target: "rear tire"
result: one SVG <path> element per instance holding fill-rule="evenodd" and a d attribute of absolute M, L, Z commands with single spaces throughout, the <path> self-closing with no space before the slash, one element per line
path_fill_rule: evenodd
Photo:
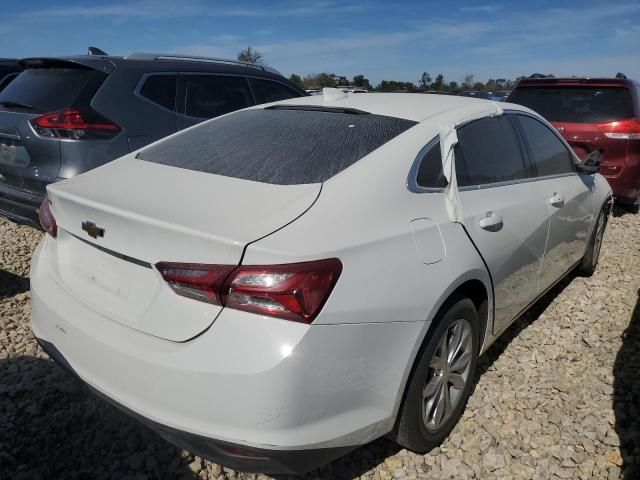
<path fill-rule="evenodd" d="M 600 211 L 588 245 L 585 254 L 579 267 L 578 268 L 578 273 L 582 276 L 590 276 L 595 272 L 599 258 L 604 234 L 607 225 L 609 213 L 611 208 L 610 202 L 607 202 Z"/>
<path fill-rule="evenodd" d="M 407 449 L 420 453 L 424 453 L 439 445 L 447 436 L 456 424 L 463 412 L 473 388 L 474 376 L 479 352 L 480 324 L 475 306 L 471 300 L 458 296 L 447 302 L 435 320 L 435 328 L 429 333 L 427 342 L 419 355 L 409 381 L 406 393 L 398 418 L 394 435 L 396 442 Z"/>

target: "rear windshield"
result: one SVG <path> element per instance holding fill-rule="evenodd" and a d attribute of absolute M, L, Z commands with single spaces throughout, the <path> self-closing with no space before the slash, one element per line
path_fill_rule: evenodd
<path fill-rule="evenodd" d="M 106 76 L 104 73 L 89 69 L 64 69 L 60 68 L 50 69 L 27 69 L 15 78 L 5 89 L 0 92 L 0 102 L 9 102 L 15 105 L 21 105 L 35 113 L 44 113 L 71 107 L 87 106 L 90 102 L 93 95 Z"/>
<path fill-rule="evenodd" d="M 628 89 L 623 87 L 522 87 L 516 88 L 507 101 L 526 106 L 540 114 L 548 120 L 558 122 L 591 123 L 609 122 L 633 117 L 632 97 Z"/>
<path fill-rule="evenodd" d="M 324 182 L 414 125 L 412 121 L 391 117 L 362 113 L 341 113 L 322 111 L 271 109 L 254 109 L 235 113 L 206 123 L 146 149 L 139 153 L 137 158 L 148 161 L 203 172 L 273 184 L 288 185 Z"/>

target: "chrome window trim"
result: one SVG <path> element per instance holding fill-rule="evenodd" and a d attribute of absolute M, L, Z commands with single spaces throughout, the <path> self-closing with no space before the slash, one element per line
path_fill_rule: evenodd
<path fill-rule="evenodd" d="M 546 176 L 542 177 L 530 177 L 519 179 L 501 182 L 497 182 L 477 185 L 459 186 L 458 189 L 461 192 L 467 191 L 482 190 L 486 189 L 513 185 L 518 184 L 534 182 L 547 180 L 551 179 L 568 177 L 573 176 L 578 176 L 578 173 L 565 173 L 559 174 Z"/>
<path fill-rule="evenodd" d="M 413 162 L 407 178 L 407 186 L 408 190 L 414 193 L 440 193 L 444 192 L 444 188 L 436 187 L 426 187 L 420 186 L 417 182 L 418 173 L 422 162 L 424 158 L 429 152 L 440 140 L 439 135 L 437 135 L 427 143 L 419 152 Z"/>
<path fill-rule="evenodd" d="M 148 72 L 143 74 L 139 81 L 134 90 L 134 96 L 138 97 L 144 101 L 153 105 L 165 111 L 173 114 L 177 114 L 177 110 L 178 78 L 178 72 Z M 147 98 L 141 94 L 141 90 L 145 83 L 148 78 L 157 75 L 176 75 L 176 97 L 175 101 L 174 110 L 171 110 Z"/>
<path fill-rule="evenodd" d="M 421 163 L 424 157 L 439 140 L 439 135 L 437 135 L 420 150 L 413 162 L 407 180 L 407 186 L 408 190 L 414 193 L 440 193 L 444 192 L 445 188 L 423 187 L 417 184 L 417 177 Z M 530 176 L 526 178 L 499 182 L 462 186 L 458 186 L 458 191 L 462 192 L 467 191 L 481 190 L 489 188 L 500 187 L 524 183 L 574 176 L 580 176 L 579 171 L 575 170 L 572 172 L 542 176 Z M 509 115 L 521 115 L 530 117 L 543 125 L 553 133 L 563 143 L 574 159 L 574 168 L 579 161 L 572 149 L 561 135 L 538 116 L 525 111 L 514 109 L 505 109 L 502 114 Z M 492 118 L 489 114 L 487 117 L 483 117 L 476 119 L 468 120 L 455 125 L 456 130 L 483 118 Z M 518 138 L 519 142 L 525 140 Z"/>

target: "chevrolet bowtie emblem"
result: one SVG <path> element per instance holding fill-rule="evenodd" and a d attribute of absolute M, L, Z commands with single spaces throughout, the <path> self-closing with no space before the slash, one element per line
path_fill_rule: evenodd
<path fill-rule="evenodd" d="M 94 238 L 103 237 L 105 232 L 103 228 L 99 227 L 94 223 L 89 221 L 82 221 L 82 230 L 88 233 L 88 235 Z"/>

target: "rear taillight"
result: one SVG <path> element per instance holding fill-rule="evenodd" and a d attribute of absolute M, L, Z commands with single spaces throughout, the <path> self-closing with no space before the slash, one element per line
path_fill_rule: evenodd
<path fill-rule="evenodd" d="M 31 123 L 37 133 L 41 136 L 54 138 L 83 139 L 106 139 L 115 136 L 120 130 L 119 126 L 103 117 L 95 112 L 89 110 L 81 111 L 77 109 L 68 108 L 58 111 L 44 114 L 31 120 Z"/>
<path fill-rule="evenodd" d="M 606 137 L 614 139 L 640 140 L 640 119 L 634 118 L 629 119 L 605 123 L 596 124 L 596 126 Z"/>
<path fill-rule="evenodd" d="M 38 213 L 40 223 L 43 229 L 48 233 L 54 238 L 58 237 L 57 236 L 57 224 L 55 218 L 52 213 L 48 197 L 45 198 L 40 207 Z"/>
<path fill-rule="evenodd" d="M 183 263 L 162 262 L 155 265 L 159 272 L 177 294 L 193 299 L 218 305 L 222 305 L 220 293 L 222 289 L 222 285 L 224 281 L 234 269 L 234 266 L 229 266 L 205 264 Z"/>
<path fill-rule="evenodd" d="M 334 258 L 323 260 L 292 264 L 236 267 L 232 266 L 171 263 L 163 262 L 156 265 L 163 278 L 167 281 L 176 293 L 191 298 L 231 308 L 268 316 L 309 323 L 317 316 L 335 285 L 342 270 L 341 260 Z"/>

